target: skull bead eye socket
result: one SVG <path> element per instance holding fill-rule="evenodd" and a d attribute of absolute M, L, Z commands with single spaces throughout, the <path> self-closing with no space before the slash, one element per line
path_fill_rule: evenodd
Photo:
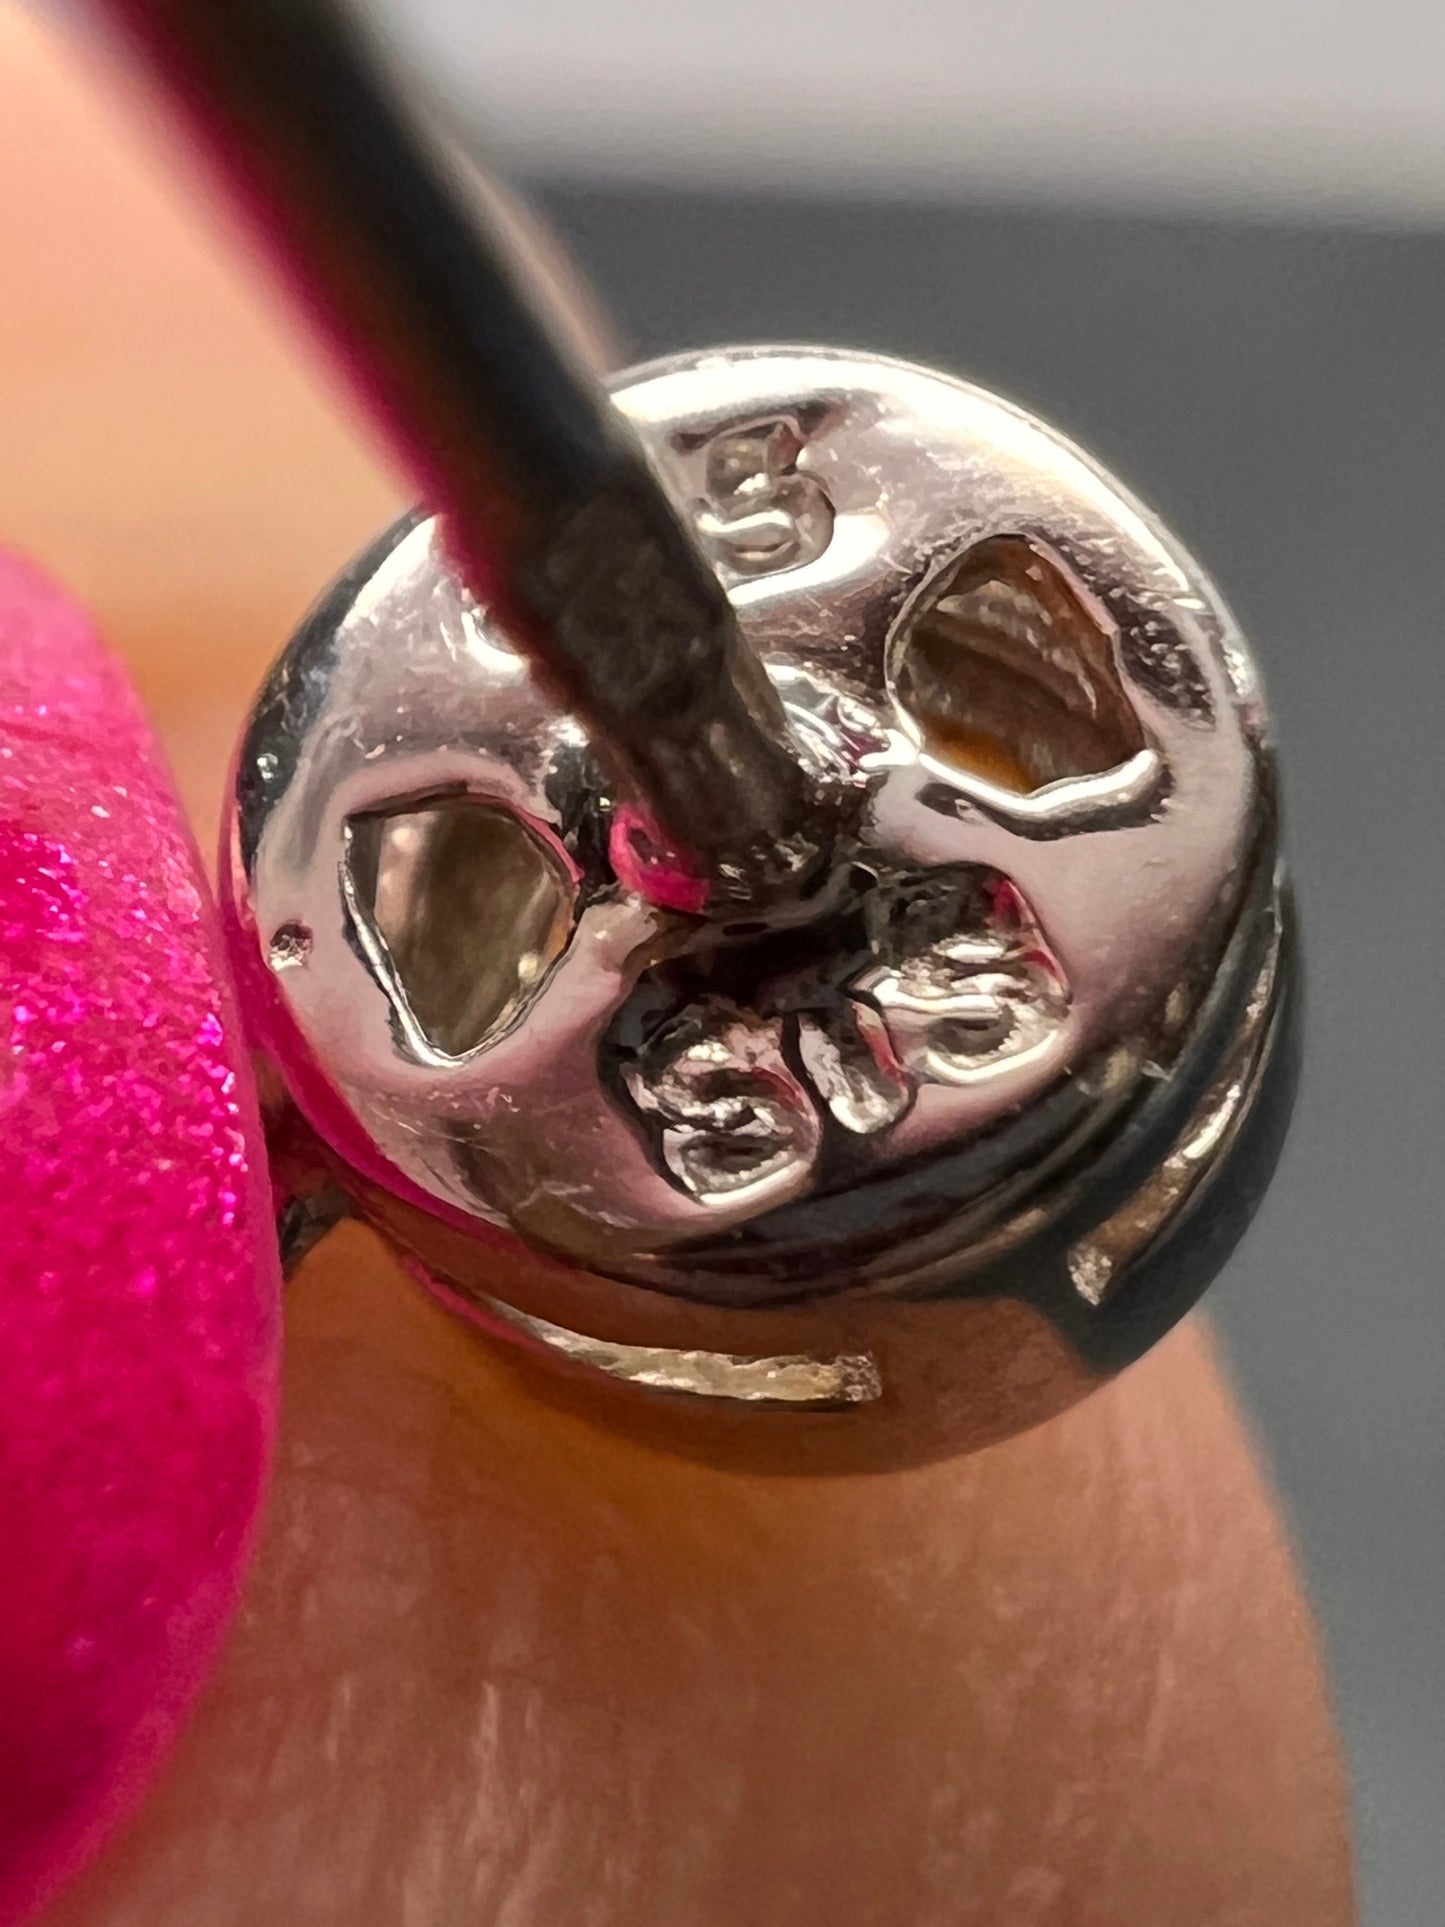
<path fill-rule="evenodd" d="M 414 1031 L 431 1055 L 461 1058 L 501 1033 L 515 1020 L 563 952 L 572 932 L 576 888 L 560 855 L 514 813 L 473 796 L 460 794 L 422 799 L 352 816 L 346 825 L 346 892 L 358 938 L 392 999 L 402 1029 Z"/>
<path fill-rule="evenodd" d="M 1024 795 L 1060 780 L 1103 773 L 1122 765 L 1146 746 L 1139 721 L 1125 693 L 1116 664 L 1113 629 L 1060 563 L 1026 537 L 1002 534 L 974 545 L 929 584 L 903 617 L 890 651 L 894 697 L 912 723 L 924 749 L 941 761 Z"/>

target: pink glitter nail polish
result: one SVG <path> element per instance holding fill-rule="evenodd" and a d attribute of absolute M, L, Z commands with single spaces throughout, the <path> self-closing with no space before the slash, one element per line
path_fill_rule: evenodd
<path fill-rule="evenodd" d="M 233 1605 L 254 1529 L 274 1423 L 279 1284 L 264 1151 L 249 1064 L 197 855 L 135 695 L 82 616 L 31 568 L 0 555 L 0 1923 L 25 1918 L 133 1805 L 203 1679 Z"/>

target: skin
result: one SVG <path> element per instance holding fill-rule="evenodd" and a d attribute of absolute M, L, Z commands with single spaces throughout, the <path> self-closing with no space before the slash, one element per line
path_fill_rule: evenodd
<path fill-rule="evenodd" d="M 1185 1327 L 1124 1378 L 1047 1426 L 968 1458 L 872 1477 L 767 1477 L 681 1460 L 547 1397 L 534 1368 L 472 1335 L 409 1282 L 371 1233 L 348 1226 L 314 1253 L 288 1297 L 285 1417 L 269 1519 L 242 1615 L 205 1704 L 138 1820 L 52 1913 L 56 1927 L 292 1926 L 727 1927 L 784 1921 L 831 1926 L 1340 1927 L 1354 1919 L 1344 1786 L 1314 1630 L 1268 1486 L 1200 1325 Z M 90 602 L 151 700 L 204 839 L 212 834 L 231 739 L 258 675 L 310 596 L 395 508 L 400 494 L 237 255 L 224 222 L 175 196 L 191 171 L 142 127 L 136 100 L 15 15 L 0 15 L 0 538 L 31 553 Z"/>

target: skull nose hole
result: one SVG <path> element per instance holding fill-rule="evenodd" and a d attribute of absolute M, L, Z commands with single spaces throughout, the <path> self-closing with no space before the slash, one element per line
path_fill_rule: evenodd
<path fill-rule="evenodd" d="M 1059 562 L 1023 536 L 1005 535 L 978 542 L 934 580 L 904 615 L 889 648 L 893 693 L 927 751 L 945 762 L 1020 794 L 1066 778 L 1096 774 L 1117 767 L 1146 746 L 1138 719 L 1124 691 L 1115 661 L 1113 629 Z"/>
<path fill-rule="evenodd" d="M 347 825 L 348 892 L 362 941 L 391 991 L 434 1052 L 460 1058 L 501 1032 L 515 1019 L 565 949 L 572 926 L 576 890 L 562 860 L 518 816 L 469 795 L 451 795 L 352 816 Z"/>

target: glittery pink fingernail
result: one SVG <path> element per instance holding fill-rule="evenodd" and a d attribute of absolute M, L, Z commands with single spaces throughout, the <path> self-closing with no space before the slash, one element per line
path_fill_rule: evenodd
<path fill-rule="evenodd" d="M 279 1286 L 263 1147 L 249 1067 L 200 865 L 155 744 L 128 684 L 79 613 L 30 568 L 0 556 L 0 1922 L 14 1922 L 39 1904 L 135 1802 L 204 1676 L 233 1605 L 253 1533 L 274 1421 Z"/>

